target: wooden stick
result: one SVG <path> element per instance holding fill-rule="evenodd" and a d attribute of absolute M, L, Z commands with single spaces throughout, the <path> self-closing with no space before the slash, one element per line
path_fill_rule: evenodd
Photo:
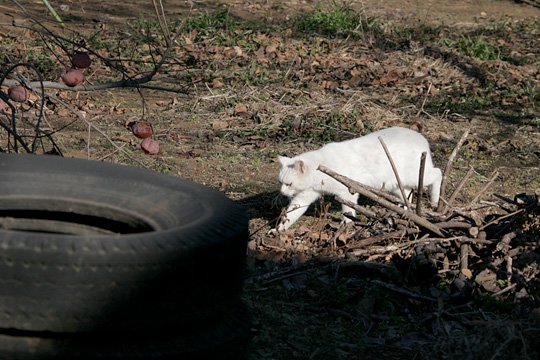
<path fill-rule="evenodd" d="M 382 146 L 390 163 L 395 176 L 398 184 L 398 186 L 402 195 L 405 206 L 409 209 L 411 208 L 409 204 L 408 200 L 401 182 L 398 171 L 387 147 L 383 139 L 379 135 L 378 139 Z"/>
<path fill-rule="evenodd" d="M 446 229 L 450 228 L 455 229 L 469 229 L 473 226 L 469 223 L 464 221 L 444 221 L 446 222 L 441 222 L 435 223 L 435 225 L 442 229 Z"/>
<path fill-rule="evenodd" d="M 353 202 L 344 199 L 338 196 L 337 195 L 336 200 L 339 202 L 347 206 L 352 208 L 359 213 L 369 218 L 376 219 L 380 219 L 380 215 L 370 210 L 369 210 L 362 206 Z"/>
<path fill-rule="evenodd" d="M 466 237 L 460 238 L 462 239 L 456 240 L 460 243 L 471 243 L 487 245 L 492 245 L 494 242 L 490 240 L 482 239 L 479 238 L 475 239 Z"/>
<path fill-rule="evenodd" d="M 472 201 L 471 201 L 467 207 L 467 208 L 471 208 L 479 199 L 492 184 L 496 179 L 499 175 L 499 173 L 496 169 L 492 175 L 492 176 L 489 181 L 485 184 Z"/>
<path fill-rule="evenodd" d="M 409 229 L 400 230 L 392 232 L 374 236 L 367 238 L 362 239 L 355 242 L 349 246 L 346 247 L 349 249 L 360 249 L 376 243 L 394 238 L 401 238 L 407 235 L 419 234 L 419 230 L 415 228 L 407 228 Z"/>
<path fill-rule="evenodd" d="M 337 241 L 339 237 L 345 230 L 347 226 L 348 225 L 344 222 L 342 222 L 332 238 L 331 237 L 330 242 L 332 249 L 332 251 L 335 251 L 337 248 Z"/>
<path fill-rule="evenodd" d="M 502 237 L 499 243 L 497 243 L 496 248 L 497 251 L 503 251 L 501 252 L 507 253 L 511 240 L 512 240 L 518 235 L 514 232 L 509 232 Z"/>
<path fill-rule="evenodd" d="M 418 225 L 428 230 L 441 237 L 445 237 L 440 228 L 409 210 L 406 210 L 382 198 L 370 191 L 359 185 L 359 183 L 335 172 L 323 165 L 319 165 L 318 170 L 332 177 L 347 186 L 352 193 L 358 193 L 379 204 L 388 209 L 389 209 L 414 222 Z"/>
<path fill-rule="evenodd" d="M 468 261 L 469 245 L 466 243 L 462 243 L 460 246 L 460 277 L 466 277 L 465 271 L 468 270 Z"/>
<path fill-rule="evenodd" d="M 443 173 L 443 176 L 441 184 L 440 194 L 445 197 L 446 184 L 448 175 L 452 167 L 452 164 L 458 152 L 469 135 L 470 129 L 467 129 L 462 135 L 460 139 L 456 145 L 449 158 Z M 439 204 L 437 210 L 438 212 L 442 212 L 444 206 L 445 206 L 443 202 L 439 200 Z"/>
<path fill-rule="evenodd" d="M 512 270 L 513 264 L 513 260 L 511 256 L 507 254 L 506 259 L 506 270 L 509 283 L 512 279 L 513 269 Z"/>
<path fill-rule="evenodd" d="M 445 205 L 443 211 L 442 209 L 442 213 L 446 213 L 455 200 L 458 194 L 459 194 L 466 183 L 472 175 L 475 169 L 471 166 L 466 174 L 462 179 L 451 195 L 449 199 Z"/>
<path fill-rule="evenodd" d="M 379 196 L 389 201 L 397 204 L 401 204 L 403 202 L 402 201 L 399 197 L 381 189 L 378 189 L 370 187 L 360 183 L 357 183 L 361 186 Z"/>
<path fill-rule="evenodd" d="M 421 205 L 421 201 L 423 194 L 424 180 L 425 164 L 427 153 L 428 152 L 422 152 L 421 156 L 420 163 L 419 177 L 417 190 L 416 209 L 416 213 L 418 216 L 422 216 Z"/>
<path fill-rule="evenodd" d="M 377 280 L 372 280 L 371 283 L 373 283 L 379 286 L 383 287 L 396 293 L 413 299 L 418 300 L 426 301 L 432 303 L 436 303 L 437 299 L 419 294 L 420 293 L 413 292 L 400 287 Z"/>
<path fill-rule="evenodd" d="M 480 232 L 482 230 L 483 230 L 489 226 L 496 224 L 505 219 L 511 217 L 520 213 L 524 211 L 524 209 L 519 209 L 511 213 L 503 215 L 488 223 L 484 225 L 479 227 Z"/>

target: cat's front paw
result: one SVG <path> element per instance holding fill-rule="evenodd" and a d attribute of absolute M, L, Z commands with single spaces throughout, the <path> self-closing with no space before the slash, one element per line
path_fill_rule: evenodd
<path fill-rule="evenodd" d="M 289 227 L 285 225 L 286 224 L 282 222 L 274 229 L 269 230 L 267 234 L 269 236 L 277 236 L 279 233 L 284 231 L 288 229 Z"/>
<path fill-rule="evenodd" d="M 278 236 L 279 231 L 278 230 L 277 228 L 274 228 L 272 229 L 267 232 L 267 236 L 274 237 Z"/>

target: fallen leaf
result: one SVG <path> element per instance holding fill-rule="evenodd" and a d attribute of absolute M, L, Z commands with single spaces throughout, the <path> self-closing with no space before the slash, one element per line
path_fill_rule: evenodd
<path fill-rule="evenodd" d="M 462 269 L 460 270 L 461 274 L 463 274 L 467 279 L 471 279 L 473 275 L 470 269 L 466 268 L 467 269 Z"/>
<path fill-rule="evenodd" d="M 238 46 L 234 46 L 233 49 L 235 50 L 236 56 L 240 57 L 241 56 L 243 55 L 243 50 Z"/>
<path fill-rule="evenodd" d="M 148 154 L 153 155 L 157 154 L 159 151 L 159 142 L 150 138 L 146 138 L 141 142 L 141 146 L 142 150 Z"/>
<path fill-rule="evenodd" d="M 220 88 L 221 88 L 225 85 L 224 84 L 221 80 L 217 79 L 214 79 L 211 84 L 211 87 L 215 89 Z"/>
<path fill-rule="evenodd" d="M 515 105 L 517 99 L 514 97 L 503 97 L 501 100 L 501 106 L 508 106 Z"/>
<path fill-rule="evenodd" d="M 321 85 L 322 85 L 323 88 L 328 89 L 334 89 L 338 87 L 338 83 L 334 81 L 332 81 L 324 80 Z"/>
<path fill-rule="evenodd" d="M 248 109 L 246 105 L 242 103 L 237 103 L 234 109 L 234 113 L 235 115 L 239 115 L 247 113 Z"/>
<path fill-rule="evenodd" d="M 233 48 L 227 47 L 223 50 L 223 54 L 228 58 L 232 58 L 236 56 L 236 52 Z"/>
<path fill-rule="evenodd" d="M 378 85 L 382 86 L 398 81 L 400 77 L 396 70 L 392 70 L 384 75 L 378 79 L 373 80 L 373 85 Z"/>
<path fill-rule="evenodd" d="M 220 130 L 225 129 L 229 127 L 229 123 L 227 121 L 223 120 L 215 120 L 212 124 L 212 128 L 216 130 Z"/>
<path fill-rule="evenodd" d="M 263 33 L 258 35 L 257 35 L 254 40 L 256 42 L 260 44 L 266 41 L 267 39 L 267 35 Z"/>
<path fill-rule="evenodd" d="M 268 45 L 265 50 L 267 54 L 272 54 L 276 52 L 277 50 L 277 46 L 273 44 L 269 45 Z"/>
<path fill-rule="evenodd" d="M 356 68 L 351 69 L 350 71 L 350 75 L 353 77 L 357 77 L 361 75 L 362 73 L 362 71 L 355 67 Z"/>

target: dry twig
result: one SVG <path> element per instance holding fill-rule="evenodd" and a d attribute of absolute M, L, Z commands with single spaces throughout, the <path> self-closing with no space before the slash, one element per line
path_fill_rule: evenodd
<path fill-rule="evenodd" d="M 416 209 L 416 213 L 418 216 L 422 216 L 421 205 L 421 201 L 423 193 L 424 181 L 425 164 L 427 153 L 428 152 L 422 152 L 421 156 L 420 163 L 419 177 L 417 190 Z"/>
<path fill-rule="evenodd" d="M 414 213 L 410 210 L 406 210 L 382 198 L 368 190 L 359 183 L 335 172 L 325 166 L 321 165 L 317 169 L 332 177 L 347 186 L 352 193 L 358 193 L 378 203 L 384 207 L 397 213 L 404 217 L 409 219 L 418 225 L 432 232 L 441 237 L 445 237 L 440 228 Z"/>
<path fill-rule="evenodd" d="M 379 286 L 383 287 L 396 293 L 416 300 L 426 301 L 432 303 L 436 303 L 437 299 L 430 297 L 425 296 L 400 287 L 377 280 L 373 280 L 370 282 Z"/>
<path fill-rule="evenodd" d="M 485 184 L 474 198 L 469 204 L 466 208 L 471 209 L 472 207 L 487 190 L 497 178 L 499 176 L 499 172 L 498 171 L 494 171 L 489 181 Z"/>
<path fill-rule="evenodd" d="M 386 145 L 383 139 L 379 135 L 378 139 L 381 144 L 390 163 L 396 179 L 399 188 L 403 198 L 403 201 L 405 205 L 408 209 L 410 209 L 410 205 L 408 201 L 407 195 L 406 195 L 398 172 L 396 166 Z"/>
<path fill-rule="evenodd" d="M 466 174 L 462 179 L 455 189 L 446 203 L 443 210 L 442 211 L 443 214 L 447 212 L 449 207 L 453 204 L 458 194 L 459 194 L 466 183 L 472 175 L 475 169 L 471 166 Z"/>
<path fill-rule="evenodd" d="M 467 129 L 462 135 L 451 154 L 444 169 L 440 192 L 442 196 L 444 196 L 446 188 L 447 179 L 450 171 L 451 171 L 453 161 L 454 161 L 457 154 L 469 135 L 470 129 Z M 445 205 L 443 201 L 440 201 L 437 211 L 441 213 Z"/>

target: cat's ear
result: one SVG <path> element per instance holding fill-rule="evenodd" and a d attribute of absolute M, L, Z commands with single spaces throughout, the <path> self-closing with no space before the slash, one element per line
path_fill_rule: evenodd
<path fill-rule="evenodd" d="M 291 158 L 284 156 L 279 156 L 278 159 L 280 163 L 283 167 L 288 166 L 291 162 Z"/>
<path fill-rule="evenodd" d="M 300 160 L 296 160 L 298 161 L 295 161 L 293 167 L 294 165 L 294 170 L 303 174 L 305 172 L 306 168 L 304 161 Z"/>

